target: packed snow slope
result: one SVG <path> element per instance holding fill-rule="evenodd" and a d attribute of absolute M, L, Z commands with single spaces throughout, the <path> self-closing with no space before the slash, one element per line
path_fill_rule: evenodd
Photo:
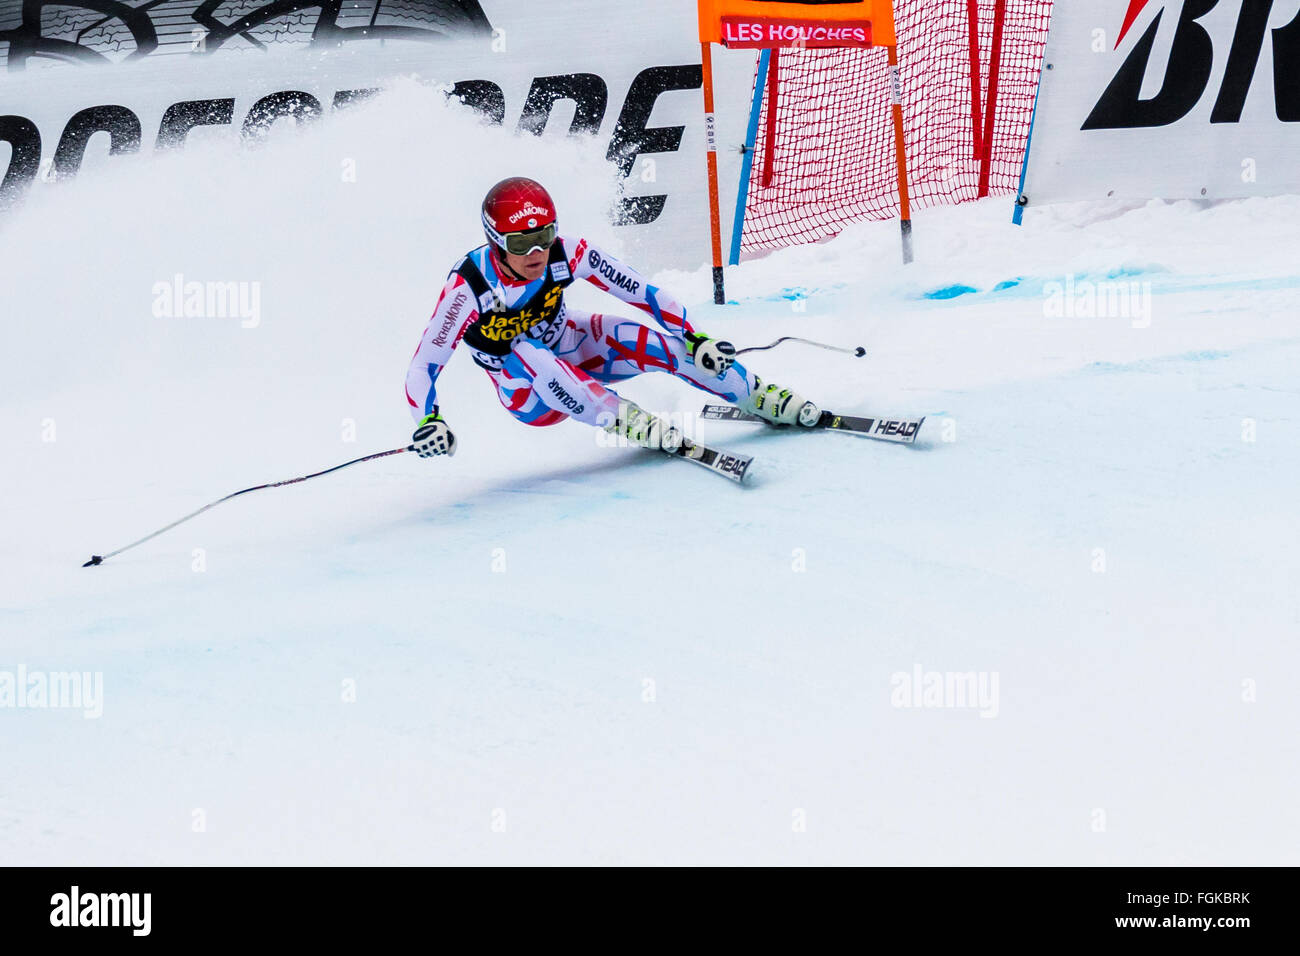
<path fill-rule="evenodd" d="M 857 227 L 827 245 L 794 250 L 728 271 L 730 305 L 709 305 L 709 270 L 656 276 L 690 303 L 697 327 L 748 346 L 788 333 L 867 347 L 863 360 L 792 345 L 752 356 L 754 368 L 838 411 L 926 414 L 916 447 L 686 420 L 700 438 L 757 456 L 747 488 L 649 452 L 605 447 L 577 423 L 536 430 L 513 422 L 467 355 L 457 355 L 439 386 L 461 449 L 450 461 L 398 456 L 231 502 L 94 570 L 80 565 L 232 490 L 305 473 L 409 440 L 404 371 L 449 265 L 480 238 L 476 205 L 488 184 L 517 171 L 545 180 L 559 201 L 564 228 L 619 247 L 602 214 L 615 191 L 597 147 L 558 138 L 520 141 L 443 106 L 439 94 L 408 86 L 308 131 L 280 131 L 258 151 L 209 142 L 172 156 L 116 162 L 38 194 L 0 225 L 5 282 L 0 431 L 4 441 L 0 672 L 101 672 L 103 713 L 0 705 L 0 862 L 36 864 L 465 863 L 1298 864 L 1296 780 L 1300 544 L 1300 292 L 1294 270 L 1300 199 L 1034 210 L 1017 230 L 1004 200 L 919 215 L 916 264 L 899 266 L 896 223 Z M 156 284 L 183 280 L 258 283 L 258 319 L 155 316 Z M 981 676 L 988 699 L 904 708 L 902 676 L 918 671 Z M 1136 282 L 1138 315 L 1064 315 L 1055 285 Z M 661 375 L 628 383 L 625 394 L 662 412 L 693 413 L 705 396 Z M 619 310 L 592 289 L 573 300 Z"/>

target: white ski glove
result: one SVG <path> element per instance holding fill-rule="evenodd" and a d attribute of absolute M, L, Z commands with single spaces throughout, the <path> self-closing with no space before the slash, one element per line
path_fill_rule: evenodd
<path fill-rule="evenodd" d="M 720 377 L 724 376 L 730 369 L 735 359 L 736 350 L 733 344 L 724 340 L 716 340 L 704 335 L 686 333 L 685 337 L 690 357 L 695 365 Z"/>
<path fill-rule="evenodd" d="M 429 458 L 444 455 L 451 456 L 455 454 L 457 440 L 437 410 L 422 419 L 412 436 L 412 448 L 421 458 Z"/>

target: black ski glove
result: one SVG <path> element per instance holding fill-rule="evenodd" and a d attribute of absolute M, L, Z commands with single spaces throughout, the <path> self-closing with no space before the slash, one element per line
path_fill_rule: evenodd
<path fill-rule="evenodd" d="M 736 349 L 729 341 L 713 339 L 703 334 L 685 333 L 689 356 L 695 365 L 720 377 L 724 376 L 730 369 L 735 359 Z"/>
<path fill-rule="evenodd" d="M 412 448 L 421 458 L 429 458 L 444 455 L 451 456 L 455 454 L 457 440 L 436 408 L 432 413 L 421 420 L 412 436 Z"/>

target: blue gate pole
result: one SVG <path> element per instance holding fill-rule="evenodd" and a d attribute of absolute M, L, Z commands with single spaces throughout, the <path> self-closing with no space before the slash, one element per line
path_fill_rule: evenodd
<path fill-rule="evenodd" d="M 729 265 L 739 265 L 746 203 L 752 170 L 758 123 L 769 71 L 770 50 L 764 49 L 760 53 L 746 139 L 746 155 L 742 161 L 739 188 L 733 226 Z"/>
<path fill-rule="evenodd" d="M 1029 167 L 1031 149 L 1039 95 L 1041 91 L 1041 77 L 1039 87 L 1036 91 L 1034 104 L 1031 116 L 1031 122 L 1026 144 L 1026 148 L 1015 206 L 1013 213 L 1013 225 L 1022 225 L 1024 210 L 1027 199 L 1025 189 Z M 1042 70 L 1052 69 L 1051 66 L 1044 62 Z"/>

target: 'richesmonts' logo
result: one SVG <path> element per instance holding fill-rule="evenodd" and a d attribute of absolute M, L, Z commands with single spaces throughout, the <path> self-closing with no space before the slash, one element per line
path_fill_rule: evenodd
<path fill-rule="evenodd" d="M 328 47 L 368 40 L 434 42 L 453 37 L 491 34 L 492 27 L 477 0 L 318 0 L 306 3 L 287 3 L 282 0 L 157 0 L 129 3 L 122 0 L 0 0 L 0 70 L 18 71 L 56 61 L 77 64 L 108 63 L 168 54 L 205 55 L 221 50 L 256 51 L 273 46 Z"/>
<path fill-rule="evenodd" d="M 1130 0 L 1116 43 L 1117 51 L 1143 14 L 1159 7 L 1083 125 L 1082 130 L 1160 127 L 1176 123 L 1191 112 L 1206 92 L 1214 65 L 1215 39 L 1200 21 L 1221 5 L 1221 0 L 1183 0 L 1160 90 L 1148 100 L 1141 97 L 1161 22 L 1177 1 L 1155 4 L 1148 0 Z M 1270 32 L 1273 46 L 1273 81 L 1276 115 L 1281 122 L 1300 122 L 1300 72 L 1294 65 L 1300 61 L 1300 12 L 1287 24 L 1268 31 L 1272 2 L 1242 2 L 1227 57 L 1225 71 L 1210 118 L 1212 124 L 1239 123 L 1255 75 L 1265 37 Z"/>

